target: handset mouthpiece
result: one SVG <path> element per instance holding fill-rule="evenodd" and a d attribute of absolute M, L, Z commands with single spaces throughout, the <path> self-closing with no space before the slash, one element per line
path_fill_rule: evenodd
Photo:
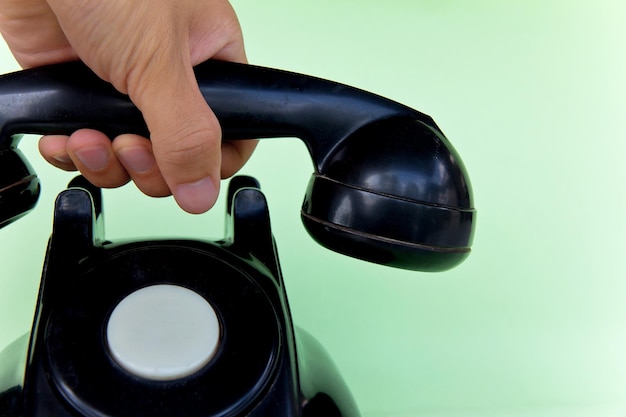
<path fill-rule="evenodd" d="M 405 269 L 424 271 L 444 271 L 457 265 L 469 255 L 473 238 L 475 211 L 473 207 L 471 188 L 466 171 L 456 151 L 438 129 L 419 120 L 403 117 L 392 117 L 364 126 L 345 139 L 327 162 L 310 180 L 302 210 L 302 219 L 309 233 L 321 244 L 335 251 L 373 262 Z"/>

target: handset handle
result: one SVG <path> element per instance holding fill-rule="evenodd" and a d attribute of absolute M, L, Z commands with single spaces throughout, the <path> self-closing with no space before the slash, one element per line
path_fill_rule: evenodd
<path fill-rule="evenodd" d="M 306 190 L 302 211 L 302 219 L 309 233 L 321 244 L 335 251 L 371 261 L 402 268 L 429 271 L 443 270 L 455 266 L 469 255 L 474 233 L 474 213 L 472 193 L 467 173 L 459 155 L 430 117 L 388 99 L 334 82 L 279 70 L 209 60 L 196 67 L 195 72 L 201 92 L 219 120 L 225 139 L 238 139 L 295 136 L 303 139 L 311 154 L 316 169 Z M 109 84 L 101 80 L 82 63 L 74 62 L 27 70 L 0 77 L 0 228 L 16 219 L 35 205 L 38 193 L 38 180 L 16 147 L 21 133 L 52 134 L 68 134 L 80 128 L 98 129 L 112 138 L 123 133 L 135 133 L 149 136 L 143 117 L 127 96 L 118 92 Z M 3 170 L 9 160 L 22 164 L 22 169 Z"/>
<path fill-rule="evenodd" d="M 359 127 L 372 121 L 400 115 L 406 115 L 434 125 L 430 117 L 392 101 L 364 91 L 334 82 L 280 70 L 220 61 L 210 60 L 194 67 L 200 90 L 220 122 L 224 139 L 240 139 L 274 137 L 299 137 L 305 142 L 318 168 L 322 165 L 326 155 L 341 139 Z M 69 134 L 81 128 L 92 128 L 103 132 L 112 138 L 123 133 L 133 133 L 150 136 L 141 114 L 126 95 L 120 93 L 110 84 L 102 80 L 81 62 L 71 62 L 26 70 L 0 76 L 0 149 L 8 147 L 15 140 L 10 138 L 17 134 Z"/>

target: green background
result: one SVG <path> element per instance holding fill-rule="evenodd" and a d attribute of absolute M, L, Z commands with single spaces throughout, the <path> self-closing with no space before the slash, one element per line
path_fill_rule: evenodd
<path fill-rule="evenodd" d="M 332 354 L 366 417 L 453 416 L 515 416 L 622 417 L 626 415 L 626 273 L 623 265 L 626 205 L 623 165 L 626 82 L 625 28 L 626 4 L 623 0 L 580 1 L 354 0 L 235 0 L 252 63 L 311 74 L 360 87 L 401 102 L 433 116 L 463 157 L 472 179 L 479 218 L 473 253 L 458 269 L 438 274 L 415 273 L 381 267 L 343 257 L 314 244 L 299 222 L 299 208 L 312 166 L 303 144 L 295 139 L 265 140 L 243 172 L 258 177 L 268 199 L 295 321 L 318 338 Z M 48 167 L 37 154 L 35 138 L 26 138 L 21 145 L 42 178 L 44 190 L 37 211 L 0 232 L 0 348 L 29 329 L 46 241 L 50 232 L 52 201 L 72 175 Z M 149 200 L 131 185 L 104 193 L 108 238 L 166 236 L 217 238 L 222 237 L 223 198 L 211 213 L 197 217 L 183 214 L 170 199 Z M 2 73 L 18 68 L 5 48 L 0 52 Z"/>

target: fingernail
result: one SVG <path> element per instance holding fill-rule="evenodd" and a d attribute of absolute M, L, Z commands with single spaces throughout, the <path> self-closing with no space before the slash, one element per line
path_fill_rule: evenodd
<path fill-rule="evenodd" d="M 198 181 L 179 185 L 173 190 L 174 197 L 181 208 L 190 213 L 197 214 L 205 212 L 213 206 L 217 198 L 217 190 L 211 178 L 209 176 Z"/>
<path fill-rule="evenodd" d="M 72 163 L 72 161 L 70 157 L 66 154 L 61 154 L 51 157 L 55 160 L 63 164 L 67 164 Z"/>
<path fill-rule="evenodd" d="M 90 170 L 94 171 L 98 171 L 102 170 L 106 168 L 109 162 L 109 154 L 107 150 L 102 147 L 97 146 L 84 149 L 77 150 L 76 155 L 82 164 Z"/>
<path fill-rule="evenodd" d="M 124 147 L 117 152 L 117 154 L 124 166 L 129 170 L 139 173 L 144 173 L 152 169 L 155 163 L 155 160 L 152 154 L 144 147 Z"/>

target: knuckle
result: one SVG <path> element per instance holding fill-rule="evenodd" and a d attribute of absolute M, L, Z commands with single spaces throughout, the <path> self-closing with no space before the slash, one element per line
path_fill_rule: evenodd
<path fill-rule="evenodd" d="M 164 139 L 167 143 L 167 148 L 162 154 L 161 161 L 166 164 L 175 167 L 183 168 L 189 165 L 202 162 L 201 159 L 214 158 L 219 151 L 219 144 L 221 132 L 217 129 L 205 123 L 199 126 L 197 125 L 189 125 L 181 128 L 172 137 L 176 139 Z M 157 153 L 161 148 L 157 147 Z"/>

